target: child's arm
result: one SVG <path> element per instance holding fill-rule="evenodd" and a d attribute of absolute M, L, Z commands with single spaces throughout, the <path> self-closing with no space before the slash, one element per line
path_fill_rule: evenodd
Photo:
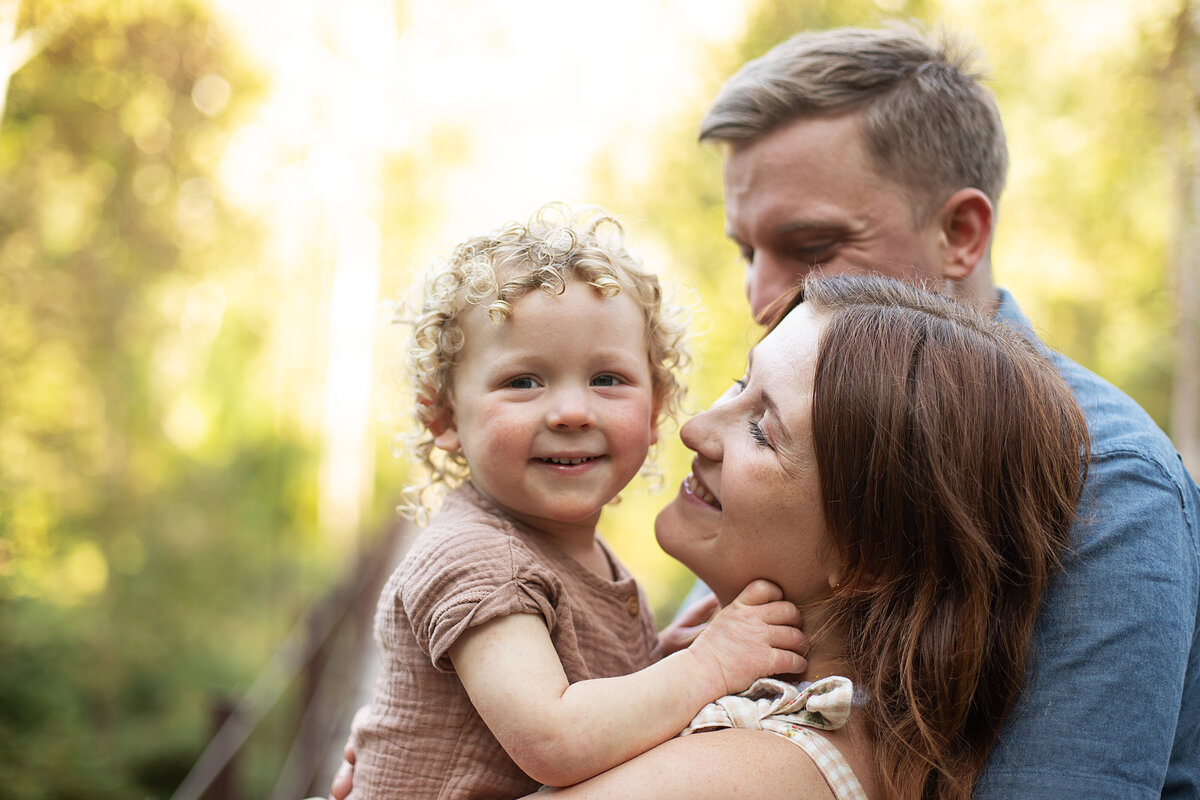
<path fill-rule="evenodd" d="M 749 585 L 732 604 L 722 609 L 692 645 L 634 674 L 569 684 L 542 618 L 519 613 L 493 620 L 463 635 L 448 654 L 477 711 L 512 758 L 533 779 L 551 786 L 571 785 L 617 765 L 674 736 L 688 724 L 703 705 L 722 696 L 745 689 L 758 677 L 803 671 L 805 663 L 799 652 L 804 645 L 799 612 L 774 584 L 760 580 Z"/>

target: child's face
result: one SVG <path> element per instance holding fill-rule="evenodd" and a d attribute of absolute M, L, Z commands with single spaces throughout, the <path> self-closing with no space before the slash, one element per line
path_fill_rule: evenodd
<path fill-rule="evenodd" d="M 572 280 L 560 296 L 534 290 L 515 301 L 509 318 L 495 326 L 481 307 L 471 307 L 459 320 L 466 340 L 455 373 L 450 408 L 431 426 L 437 446 L 450 451 L 463 450 L 475 487 L 520 520 L 548 533 L 594 528 L 602 508 L 633 478 L 644 462 L 649 447 L 656 439 L 654 398 L 642 311 L 626 292 L 604 299 L 588 284 Z"/>

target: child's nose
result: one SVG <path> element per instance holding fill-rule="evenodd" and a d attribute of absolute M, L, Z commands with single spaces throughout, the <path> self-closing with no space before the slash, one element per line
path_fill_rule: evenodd
<path fill-rule="evenodd" d="M 589 429 L 595 426 L 596 419 L 587 391 L 571 388 L 564 388 L 554 393 L 548 413 L 547 422 L 550 427 L 558 430 Z"/>

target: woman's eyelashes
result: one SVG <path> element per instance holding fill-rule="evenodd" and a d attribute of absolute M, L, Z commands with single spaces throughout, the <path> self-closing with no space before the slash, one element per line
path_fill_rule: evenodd
<path fill-rule="evenodd" d="M 772 447 L 770 442 L 758 422 L 751 420 L 748 424 L 750 434 L 759 445 L 769 448 Z"/>

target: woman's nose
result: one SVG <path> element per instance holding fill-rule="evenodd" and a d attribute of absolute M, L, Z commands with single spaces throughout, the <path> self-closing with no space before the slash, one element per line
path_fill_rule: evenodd
<path fill-rule="evenodd" d="M 570 388 L 564 388 L 553 393 L 547 415 L 547 426 L 557 430 L 588 430 L 596 425 L 595 413 L 586 391 Z"/>
<path fill-rule="evenodd" d="M 723 453 L 723 445 L 719 434 L 722 405 L 718 403 L 714 407 L 691 418 L 681 426 L 680 436 L 685 446 L 711 461 L 721 461 Z"/>

